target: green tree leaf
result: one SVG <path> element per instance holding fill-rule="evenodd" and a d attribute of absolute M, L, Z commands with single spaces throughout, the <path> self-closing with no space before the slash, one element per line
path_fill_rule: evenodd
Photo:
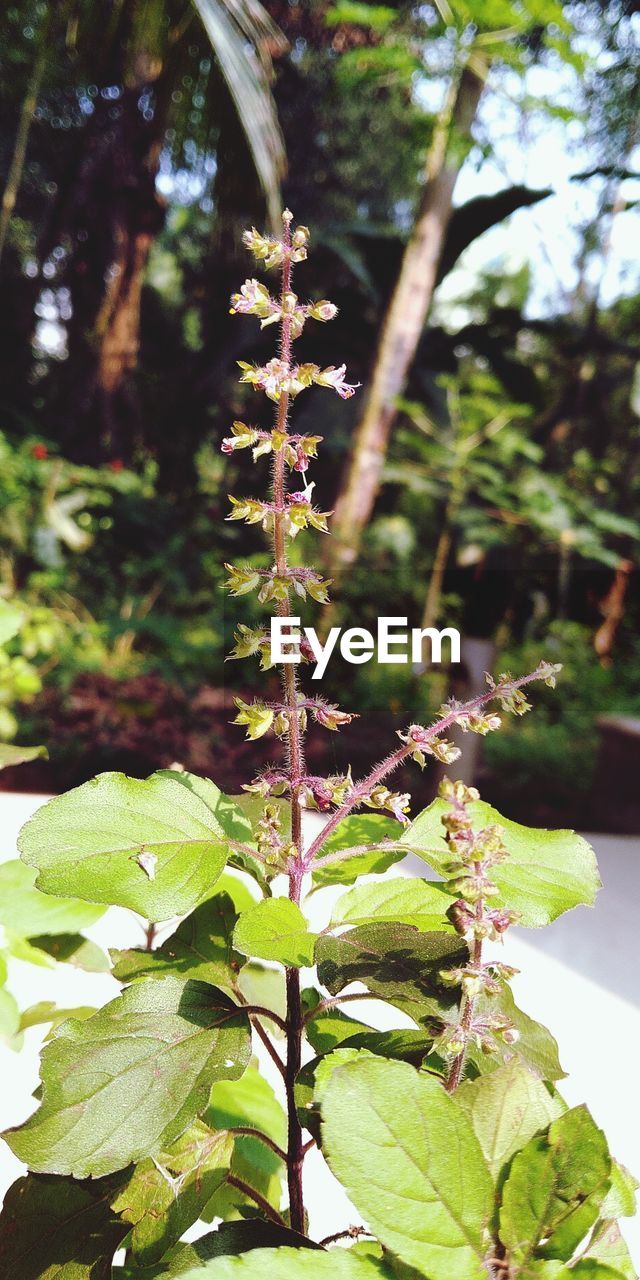
<path fill-rule="evenodd" d="M 130 1228 L 110 1210 L 109 1201 L 113 1193 L 113 1185 L 102 1181 L 81 1183 L 65 1178 L 29 1174 L 13 1184 L 6 1194 L 0 1221 L 0 1274 L 20 1280 L 110 1280 L 113 1255 Z"/>
<path fill-rule="evenodd" d="M 299 1250 L 286 1247 L 275 1249 L 255 1249 L 235 1257 L 222 1257 L 205 1264 L 203 1268 L 196 1268 L 181 1274 L 181 1280 L 206 1280 L 207 1276 L 214 1280 L 301 1280 L 302 1273 L 306 1280 L 391 1280 L 390 1272 L 384 1263 L 372 1258 L 352 1256 L 350 1251 L 337 1249 L 330 1252 L 314 1252 L 314 1257 L 305 1254 L 304 1261 L 300 1259 Z"/>
<path fill-rule="evenodd" d="M 9 603 L 4 599 L 0 599 L 0 646 L 6 645 L 20 632 L 25 616 L 22 610 Z"/>
<path fill-rule="evenodd" d="M 287 1138 L 287 1120 L 286 1115 L 270 1084 L 254 1066 L 250 1066 L 241 1079 L 233 1081 L 223 1080 L 213 1085 L 209 1106 L 203 1118 L 214 1129 L 225 1130 L 240 1127 L 249 1127 L 265 1134 L 281 1147 L 286 1148 Z M 231 1166 L 233 1173 L 265 1196 L 274 1206 L 279 1209 L 282 1191 L 283 1163 L 273 1151 L 257 1138 L 249 1136 L 236 1136 Z M 237 1187 L 225 1186 L 214 1196 L 202 1217 L 209 1222 L 215 1217 L 236 1216 L 239 1206 L 253 1204 Z"/>
<path fill-rule="evenodd" d="M 504 905 L 520 911 L 523 926 L 538 927 L 548 924 L 564 912 L 580 904 L 593 905 L 600 884 L 595 857 L 591 848 L 583 838 L 568 830 L 549 830 L 527 828 L 502 817 L 499 812 L 483 801 L 470 804 L 470 812 L 477 828 L 496 823 L 503 827 L 503 839 L 509 854 L 509 859 L 492 869 L 492 878 L 499 887 L 500 895 L 491 901 L 498 906 Z M 447 807 L 445 800 L 437 799 L 405 830 L 401 841 L 443 875 L 452 856 L 445 843 L 441 818 Z"/>
<path fill-rule="evenodd" d="M 78 933 L 62 933 L 50 936 L 46 935 L 33 937 L 28 940 L 31 946 L 42 951 L 60 963 L 66 963 L 88 972 L 101 973 L 111 972 L 108 958 L 100 946 Z"/>
<path fill-rule="evenodd" d="M 232 1136 L 226 1133 L 215 1133 L 200 1121 L 196 1121 L 169 1149 L 138 1163 L 127 1182 L 112 1202 L 112 1208 L 133 1228 L 128 1246 L 138 1265 L 148 1265 L 159 1261 L 167 1251 L 198 1218 L 201 1211 L 229 1173 L 234 1142 Z"/>
<path fill-rule="evenodd" d="M 603 1219 L 595 1228 L 589 1243 L 582 1256 L 586 1260 L 599 1263 L 612 1268 L 627 1280 L 637 1280 L 637 1273 L 617 1222 L 610 1219 Z"/>
<path fill-rule="evenodd" d="M 370 991 L 407 1012 L 416 1020 L 439 1015 L 440 1008 L 450 1008 L 456 1001 L 455 993 L 440 982 L 439 969 L 465 964 L 468 959 L 468 950 L 457 935 L 438 933 L 421 933 L 409 926 L 384 923 L 356 927 L 336 938 L 326 934 L 319 938 L 316 948 L 319 981 L 335 996 L 353 981 L 364 982 Z"/>
<path fill-rule="evenodd" d="M 309 932 L 307 922 L 300 908 L 287 898 L 272 898 L 264 900 L 240 915 L 233 936 L 234 946 L 245 955 L 278 962 L 287 966 L 300 967 L 313 965 L 316 935 Z"/>
<path fill-rule="evenodd" d="M 395 922 L 411 926 L 423 932 L 439 931 L 453 933 L 453 928 L 446 917 L 446 911 L 454 900 L 441 883 L 426 880 L 404 878 L 387 880 L 355 886 L 335 903 L 331 919 L 331 925 L 351 924 L 355 925 L 380 922 Z"/>
<path fill-rule="evenodd" d="M 44 746 L 28 747 L 5 743 L 0 743 L 0 770 L 9 767 L 13 767 L 24 763 L 28 763 L 39 758 L 48 759 L 48 751 Z"/>
<path fill-rule="evenodd" d="M 349 1016 L 341 1010 L 336 1008 L 331 1008 L 307 1022 L 306 1032 L 308 1041 L 319 1056 L 331 1052 L 351 1036 L 372 1031 L 372 1027 Z"/>
<path fill-rule="evenodd" d="M 35 888 L 36 871 L 19 860 L 13 860 L 0 865 L 0 923 L 14 934 L 27 938 L 37 935 L 52 935 L 77 931 L 93 924 L 104 914 L 105 907 L 70 898 L 54 897 Z"/>
<path fill-rule="evenodd" d="M 57 1007 L 53 1001 L 43 1001 L 30 1006 L 22 1011 L 20 1018 L 20 1029 L 23 1030 L 33 1026 L 47 1024 L 54 1028 L 60 1023 L 70 1018 L 83 1019 L 93 1016 L 96 1011 L 96 1007 L 86 1006 L 80 1006 L 69 1008 Z"/>
<path fill-rule="evenodd" d="M 318 856 L 322 857 L 365 844 L 376 844 L 385 839 L 397 841 L 403 833 L 404 827 L 395 820 L 379 814 L 356 814 L 343 819 L 323 844 Z M 367 874 L 381 874 L 406 855 L 402 848 L 376 850 L 338 860 L 313 870 L 313 886 L 319 888 L 332 884 L 346 885 L 354 883 L 359 876 Z"/>
<path fill-rule="evenodd" d="M 587 1260 L 568 1267 L 557 1261 L 534 1261 L 527 1265 L 519 1274 L 519 1280 L 576 1280 L 610 1280 L 624 1280 L 623 1272 L 595 1260 Z"/>
<path fill-rule="evenodd" d="M 323 1148 L 330 1166 L 358 1210 L 382 1244 L 432 1280 L 486 1280 L 486 1230 L 492 1212 L 493 1185 L 477 1139 L 465 1113 L 434 1077 L 420 1074 L 405 1063 L 382 1062 L 372 1058 L 349 1063 L 334 1070 L 322 1098 Z"/>
<path fill-rule="evenodd" d="M 325 1072 L 327 1063 L 335 1065 L 340 1062 L 353 1059 L 362 1054 L 406 1062 L 419 1067 L 428 1055 L 432 1045 L 432 1038 L 419 1031 L 401 1030 L 383 1032 L 367 1029 L 343 1041 L 335 1048 L 328 1049 L 325 1053 L 304 1064 L 296 1079 L 295 1092 L 296 1106 L 301 1124 L 311 1132 L 318 1145 L 322 1145 L 318 1099 L 321 1089 L 320 1083 Z"/>
<path fill-rule="evenodd" d="M 123 983 L 142 978 L 155 978 L 170 973 L 203 981 L 228 990 L 237 976 L 242 961 L 233 950 L 232 937 L 237 914 L 229 894 L 219 893 L 208 899 L 194 910 L 164 942 L 160 947 L 151 952 L 140 949 L 111 952 L 114 976 Z"/>
<path fill-rule="evenodd" d="M 0 1042 L 17 1051 L 21 1047 L 20 1030 L 20 1012 L 15 998 L 5 988 L 0 988 Z"/>
<path fill-rule="evenodd" d="M 539 1130 L 546 1130 L 549 1124 L 563 1112 L 563 1105 L 527 1067 L 515 1059 L 490 1074 L 462 1084 L 456 1091 L 456 1100 L 469 1117 L 492 1175 L 497 1182 L 511 1159 Z"/>
<path fill-rule="evenodd" d="M 489 998 L 479 998 L 476 1008 L 479 1015 L 484 1011 L 503 1014 L 518 1032 L 518 1040 L 512 1046 L 496 1041 L 494 1054 L 489 1057 L 473 1045 L 469 1051 L 469 1058 L 481 1074 L 492 1072 L 497 1063 L 507 1061 L 514 1057 L 529 1067 L 543 1080 L 554 1081 L 564 1078 L 566 1074 L 561 1066 L 557 1042 L 550 1031 L 541 1023 L 533 1019 L 517 1006 L 510 987 L 505 983 L 500 993 Z"/>
<path fill-rule="evenodd" d="M 500 1213 L 500 1238 L 520 1266 L 529 1263 L 544 1244 L 546 1256 L 563 1258 L 567 1230 L 571 1235 L 571 1217 L 578 1213 L 584 1237 L 597 1216 L 597 1202 L 603 1200 L 609 1185 L 611 1162 L 605 1138 L 585 1107 L 576 1107 L 553 1121 L 546 1134 L 535 1137 L 515 1156 L 503 1189 Z M 585 1218 L 581 1210 L 588 1199 L 590 1205 Z M 562 1252 L 553 1253 L 555 1237 L 557 1246 Z"/>
<path fill-rule="evenodd" d="M 242 1254 L 253 1250 L 280 1249 L 284 1247 L 319 1250 L 319 1246 L 312 1241 L 290 1230 L 261 1218 L 255 1218 L 242 1222 L 222 1223 L 217 1229 L 188 1244 L 181 1244 L 168 1251 L 160 1271 L 154 1269 L 153 1276 L 161 1276 L 163 1280 L 173 1280 L 183 1276 L 187 1270 L 205 1267 L 213 1259 Z M 126 1280 L 147 1280 L 148 1273 L 146 1269 L 142 1272 L 134 1271 L 127 1274 Z M 114 1269 L 114 1280 L 118 1278 L 118 1272 Z M 202 1279 L 202 1269 L 196 1273 Z M 278 1279 L 274 1272 L 274 1280 Z"/>
<path fill-rule="evenodd" d="M 270 968 L 257 962 L 250 962 L 242 967 L 238 976 L 238 986 L 247 1003 L 268 1008 L 282 1018 L 286 1018 L 286 980 L 284 971 L 280 968 Z M 275 1023 L 271 1023 L 268 1030 L 273 1038 L 281 1038 L 284 1033 Z"/>
<path fill-rule="evenodd" d="M 212 783 L 186 774 L 158 772 L 145 780 L 131 779 L 120 773 L 106 773 L 54 799 L 37 811 L 22 829 L 18 842 L 23 861 L 39 870 L 37 887 L 53 894 L 73 894 L 86 900 L 128 907 L 155 922 L 185 913 L 198 903 L 220 875 L 228 855 L 227 837 L 236 839 L 238 830 L 246 831 L 246 820 Z"/>
<path fill-rule="evenodd" d="M 635 1215 L 637 1207 L 636 1200 L 636 1195 L 639 1185 L 638 1181 L 631 1172 L 616 1160 L 612 1160 L 611 1179 L 611 1184 L 601 1208 L 603 1218 L 615 1218 Z"/>
<path fill-rule="evenodd" d="M 37 1172 L 68 1174 L 80 1178 L 111 1173 L 156 1152 L 176 1139 L 207 1107 L 211 1085 L 218 1079 L 241 1075 L 250 1058 L 250 1035 L 246 1019 L 225 994 L 207 984 L 168 977 L 156 981 L 132 985 L 88 1020 L 63 1022 L 42 1054 L 43 1105 L 23 1125 L 3 1135 L 15 1154 Z"/>

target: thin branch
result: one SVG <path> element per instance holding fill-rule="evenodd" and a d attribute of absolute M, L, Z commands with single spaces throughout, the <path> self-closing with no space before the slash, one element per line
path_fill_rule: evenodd
<path fill-rule="evenodd" d="M 302 1146 L 302 1153 L 304 1157 L 313 1147 L 317 1145 L 317 1141 L 315 1137 L 311 1136 Z"/>
<path fill-rule="evenodd" d="M 343 1230 L 323 1238 L 319 1243 L 323 1247 L 344 1239 L 357 1239 L 363 1236 L 367 1236 L 372 1237 L 372 1233 L 362 1226 L 351 1226 Z"/>
<path fill-rule="evenodd" d="M 258 1016 L 249 1014 L 252 1026 L 272 1060 L 283 1079 L 286 1077 L 286 1069 L 285 1064 L 273 1044 L 266 1030 L 262 1025 Z M 232 988 L 235 996 L 242 1008 L 245 1009 L 249 1008 L 246 998 L 238 985 L 234 983 Z"/>
<path fill-rule="evenodd" d="M 376 1000 L 384 1002 L 380 996 L 370 992 L 354 992 L 327 998 L 319 1002 L 319 1004 L 307 1012 L 304 1018 L 304 1025 L 306 1025 L 316 1017 L 327 1009 L 337 1006 L 344 1002 L 360 1000 Z"/>
<path fill-rule="evenodd" d="M 275 1065 L 284 1080 L 286 1077 L 286 1067 L 283 1060 L 273 1044 L 268 1034 L 265 1029 L 257 1018 L 251 1018 L 251 1024 Z"/>
<path fill-rule="evenodd" d="M 302 1034 L 303 1029 L 299 969 L 287 966 L 285 974 L 286 988 L 286 1058 L 285 1087 L 288 1123 L 287 1156 L 287 1176 L 289 1196 L 289 1213 L 291 1228 L 305 1234 L 305 1215 L 302 1178 L 303 1142 L 295 1092 L 296 1079 L 301 1066 Z M 288 866 L 289 899 L 299 907 L 304 870 L 300 792 L 300 779 L 305 772 L 304 744 L 298 709 L 298 684 L 295 666 L 286 663 L 282 665 L 281 678 L 287 713 L 287 764 L 291 796 L 291 839 L 295 853 Z M 273 454 L 273 546 L 276 574 L 286 578 L 288 570 L 285 521 L 286 501 L 286 465 L 284 447 L 279 447 Z M 287 370 L 291 369 L 292 317 L 286 302 L 291 292 L 292 264 L 291 214 L 286 210 L 283 216 L 284 231 L 281 294 L 280 360 Z M 282 436 L 287 436 L 290 392 L 282 388 L 276 411 L 276 429 Z M 291 608 L 288 590 L 284 599 L 278 603 L 277 610 L 281 616 L 289 616 Z"/>
<path fill-rule="evenodd" d="M 264 865 L 268 865 L 266 857 L 252 845 L 243 842 L 232 840 L 224 841 L 233 852 L 243 853 Z"/>
<path fill-rule="evenodd" d="M 286 1163 L 287 1155 L 285 1151 L 274 1141 L 266 1134 L 260 1130 L 247 1126 L 235 1126 L 228 1129 L 227 1132 L 239 1136 L 246 1136 L 254 1138 L 260 1141 L 268 1147 L 281 1160 Z"/>
<path fill-rule="evenodd" d="M 254 1201 L 254 1202 L 263 1212 L 268 1217 L 276 1224 L 283 1227 L 287 1226 L 285 1220 L 279 1212 L 255 1189 L 242 1179 L 233 1174 L 227 1175 L 227 1183 L 241 1192 Z"/>
<path fill-rule="evenodd" d="M 24 172 L 29 136 L 35 113 L 47 63 L 48 47 L 47 34 L 50 26 L 48 18 L 41 39 L 41 44 L 35 60 L 21 109 L 14 147 L 0 207 L 0 259 L 3 253 L 11 219 L 13 214 Z"/>
<path fill-rule="evenodd" d="M 351 794 L 333 814 L 308 849 L 305 859 L 305 870 L 311 869 L 314 864 L 316 855 L 343 818 L 349 815 L 352 811 L 373 788 L 385 778 L 413 753 L 415 747 L 408 743 L 390 754 L 377 765 L 365 779 L 355 785 Z M 426 740 L 438 737 L 448 728 L 456 724 L 461 717 L 472 715 L 481 708 L 503 694 L 523 686 L 542 677 L 537 669 L 528 675 L 500 684 L 462 704 L 438 720 L 424 731 Z"/>
<path fill-rule="evenodd" d="M 286 1021 L 278 1014 L 264 1006 L 250 1004 L 243 1002 L 242 1007 L 243 1012 L 256 1017 L 266 1018 L 274 1022 L 280 1029 L 284 1033 L 286 1033 L 287 1027 Z"/>
<path fill-rule="evenodd" d="M 399 848 L 406 852 L 405 846 L 388 839 L 384 839 L 376 844 L 365 844 L 336 851 L 314 860 L 313 869 L 325 866 L 338 861 L 342 861 L 369 852 L 389 852 Z"/>

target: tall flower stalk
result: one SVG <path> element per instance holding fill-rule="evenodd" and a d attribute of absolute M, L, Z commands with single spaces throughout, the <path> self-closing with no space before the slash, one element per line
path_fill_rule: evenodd
<path fill-rule="evenodd" d="M 487 710 L 493 702 L 518 715 L 529 709 L 522 687 L 539 678 L 553 685 L 557 668 L 547 662 L 518 680 L 505 673 L 496 683 L 488 677 L 488 691 L 465 703 L 449 700 L 429 727 L 413 724 L 398 735 L 402 743 L 357 783 L 350 773 L 324 778 L 306 772 L 304 741 L 308 717 L 334 731 L 353 718 L 321 697 L 304 697 L 298 683 L 297 664 L 288 661 L 281 666 L 282 701 L 236 699 L 237 719 L 252 740 L 272 730 L 285 744 L 285 764 L 267 769 L 245 788 L 265 798 L 257 856 L 271 870 L 286 873 L 290 901 L 300 908 L 306 875 L 332 858 L 321 853 L 329 836 L 343 819 L 360 806 L 387 812 L 406 824 L 410 796 L 388 788 L 387 777 L 404 761 L 411 757 L 423 768 L 428 756 L 449 764 L 461 754 L 445 735 L 452 726 L 483 735 L 500 726 L 500 716 Z M 231 300 L 232 313 L 255 315 L 264 327 L 274 324 L 279 327 L 278 355 L 261 367 L 240 362 L 242 381 L 265 393 L 275 404 L 274 426 L 269 432 L 235 421 L 232 435 L 222 442 L 223 453 L 252 448 L 254 461 L 267 454 L 272 458 L 271 500 L 231 498 L 230 519 L 261 524 L 270 539 L 274 561 L 267 571 L 228 565 L 228 587 L 236 597 L 255 591 L 261 603 L 273 603 L 279 617 L 291 617 L 292 599 L 310 597 L 324 604 L 330 584 L 314 568 L 290 566 L 287 546 L 300 529 L 311 527 L 326 533 L 329 514 L 314 507 L 306 474 L 322 437 L 296 434 L 290 430 L 290 406 L 299 393 L 314 385 L 332 390 L 344 398 L 352 397 L 357 387 L 347 382 L 345 365 L 322 368 L 312 363 L 296 364 L 292 346 L 309 319 L 325 322 L 334 318 L 337 308 L 326 300 L 302 305 L 292 287 L 293 267 L 307 257 L 308 228 L 292 225 L 292 214 L 285 210 L 281 240 L 250 230 L 243 241 L 261 265 L 280 270 L 280 288 L 276 297 L 257 279 L 248 279 Z M 286 967 L 286 1061 L 280 1064 L 285 1086 L 288 1122 L 287 1163 L 291 1227 L 303 1233 L 305 1225 L 302 1171 L 305 1153 L 312 1141 L 305 1141 L 296 1106 L 295 1083 L 301 1066 L 304 1025 L 299 968 Z M 473 940 L 469 967 L 446 978 L 463 986 L 459 1025 L 444 1032 L 439 1045 L 451 1063 L 445 1086 L 452 1092 L 462 1077 L 468 1037 L 475 1035 L 473 982 L 492 983 L 490 970 L 482 977 L 481 935 L 491 911 L 485 904 L 487 890 L 474 898 L 474 906 L 460 902 L 455 927 Z M 268 630 L 238 625 L 232 658 L 259 655 L 263 669 L 271 666 Z M 460 832 L 470 827 L 458 784 L 451 784 L 454 807 L 447 828 L 451 849 L 461 856 Z M 303 812 L 310 807 L 328 814 L 327 823 L 305 851 L 303 836 Z M 479 885 L 492 856 L 488 834 L 483 848 L 472 860 L 467 879 Z M 290 834 L 282 836 L 279 810 L 269 801 L 287 794 L 290 801 Z M 292 489 L 288 473 L 300 474 L 303 487 Z M 362 852 L 360 847 L 340 852 L 341 860 Z M 459 924 L 467 908 L 474 923 Z M 311 657 L 301 640 L 300 661 Z M 488 1048 L 489 1029 L 482 1042 Z"/>

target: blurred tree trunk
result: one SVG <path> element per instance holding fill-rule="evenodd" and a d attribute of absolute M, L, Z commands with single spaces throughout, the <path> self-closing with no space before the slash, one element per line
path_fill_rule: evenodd
<path fill-rule="evenodd" d="M 356 430 L 351 453 L 335 508 L 328 554 L 330 567 L 334 573 L 346 568 L 356 559 L 363 530 L 373 510 L 396 410 L 396 400 L 403 390 L 433 298 L 439 262 L 451 214 L 455 184 L 470 143 L 470 132 L 477 110 L 484 82 L 483 69 L 476 64 L 464 68 L 457 83 L 453 84 L 438 121 L 427 164 L 425 185 L 414 226 L 404 254 L 398 278 L 383 324 L 363 415 Z"/>
<path fill-rule="evenodd" d="M 111 83 L 122 85 L 119 95 L 96 99 L 95 114 L 81 137 L 82 149 L 68 176 L 46 240 L 53 245 L 61 234 L 70 233 L 73 246 L 66 272 L 74 312 L 68 326 L 69 357 L 58 379 L 59 432 L 71 454 L 94 461 L 106 446 L 111 455 L 129 459 L 139 439 L 141 418 L 134 378 L 138 360 L 142 287 L 150 250 L 164 222 L 164 203 L 155 190 L 170 87 L 171 54 L 163 27 L 165 0 L 156 0 L 142 21 L 142 8 L 134 1 L 121 14 L 124 26 L 113 46 L 120 51 L 121 63 L 110 68 Z"/>
<path fill-rule="evenodd" d="M 10 223 L 14 210 L 22 179 L 26 159 L 28 139 L 36 108 L 47 61 L 46 33 L 49 23 L 45 21 L 42 35 L 25 95 L 22 103 L 14 147 L 0 208 L 0 261 L 3 254 Z"/>

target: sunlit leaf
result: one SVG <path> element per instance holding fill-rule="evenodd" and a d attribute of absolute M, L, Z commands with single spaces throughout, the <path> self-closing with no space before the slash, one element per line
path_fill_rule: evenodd
<path fill-rule="evenodd" d="M 568 830 L 552 831 L 525 827 L 502 817 L 499 812 L 483 801 L 475 801 L 468 808 L 477 829 L 497 823 L 503 828 L 503 839 L 509 855 L 507 860 L 492 868 L 492 877 L 501 892 L 491 903 L 512 907 L 521 913 L 521 923 L 531 928 L 548 924 L 562 913 L 580 904 L 593 905 L 600 884 L 593 850 L 583 838 Z M 445 874 L 451 855 L 445 842 L 441 818 L 447 808 L 446 801 L 438 799 L 420 814 L 403 833 L 402 841 L 440 873 Z"/>
<path fill-rule="evenodd" d="M 22 829 L 18 843 L 23 861 L 38 869 L 38 887 L 51 894 L 71 894 L 93 902 L 101 902 L 133 908 L 149 920 L 160 921 L 188 911 L 205 895 L 222 871 L 229 853 L 227 838 L 242 839 L 249 826 L 236 807 L 211 782 L 185 774 L 161 771 L 144 780 L 128 778 L 119 773 L 106 773 L 54 799 L 37 811 Z"/>
<path fill-rule="evenodd" d="M 168 977 L 152 982 L 136 983 L 86 1021 L 68 1020 L 59 1027 L 42 1055 L 42 1105 L 22 1126 L 3 1135 L 11 1149 L 35 1171 L 85 1177 L 112 1173 L 170 1143 L 207 1107 L 211 1085 L 217 1080 L 242 1075 L 250 1057 L 250 1037 L 246 1019 L 223 993 L 207 984 Z"/>
<path fill-rule="evenodd" d="M 323 1148 L 330 1166 L 363 1218 L 383 1245 L 431 1280 L 486 1280 L 484 1233 L 492 1212 L 493 1184 L 468 1117 L 437 1080 L 403 1063 L 364 1058 L 335 1068 L 322 1095 Z"/>

